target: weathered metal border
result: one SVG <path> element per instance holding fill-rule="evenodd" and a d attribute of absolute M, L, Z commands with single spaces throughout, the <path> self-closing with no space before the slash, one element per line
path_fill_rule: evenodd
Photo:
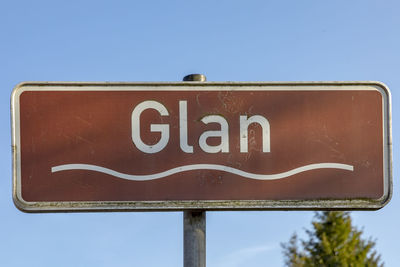
<path fill-rule="evenodd" d="M 381 82 L 369 81 L 334 81 L 330 82 L 165 82 L 161 83 L 145 82 L 24 82 L 17 85 L 14 89 L 11 96 L 12 155 L 13 159 L 13 199 L 16 207 L 25 212 L 85 212 L 140 211 L 171 211 L 194 210 L 312 210 L 373 210 L 380 209 L 388 203 L 392 196 L 392 145 L 391 122 L 391 96 L 388 87 Z M 360 199 L 338 200 L 325 199 L 313 200 L 259 200 L 255 201 L 251 200 L 201 201 L 130 201 L 122 202 L 118 201 L 62 202 L 27 202 L 21 198 L 20 169 L 19 116 L 19 96 L 27 86 L 39 87 L 35 90 L 55 90 L 48 87 L 82 87 L 82 91 L 95 90 L 100 87 L 110 87 L 102 90 L 110 90 L 114 87 L 140 87 L 142 91 L 144 86 L 153 87 L 168 91 L 168 87 L 177 87 L 183 90 L 193 90 L 197 88 L 207 90 L 213 90 L 209 87 L 221 86 L 238 87 L 238 91 L 245 86 L 262 87 L 263 91 L 268 87 L 286 87 L 292 87 L 285 90 L 296 90 L 295 87 L 313 86 L 325 86 L 324 90 L 354 90 L 354 88 L 349 89 L 348 87 L 361 86 L 375 87 L 383 96 L 383 125 L 384 141 L 383 145 L 384 155 L 384 195 L 378 199 Z M 313 90 L 312 88 L 298 90 Z"/>

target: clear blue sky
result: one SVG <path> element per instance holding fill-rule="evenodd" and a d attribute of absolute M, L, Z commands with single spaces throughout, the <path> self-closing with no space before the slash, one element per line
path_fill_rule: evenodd
<path fill-rule="evenodd" d="M 183 252 L 182 213 L 81 213 L 59 214 L 24 214 L 14 207 L 11 196 L 11 164 L 10 95 L 14 86 L 21 81 L 179 81 L 188 73 L 204 73 L 210 81 L 331 81 L 376 80 L 386 83 L 392 91 L 394 195 L 391 202 L 379 211 L 362 211 L 352 213 L 356 225 L 364 230 L 364 237 L 377 238 L 377 248 L 387 266 L 398 266 L 400 193 L 398 187 L 398 155 L 400 82 L 400 5 L 398 1 L 359 0 L 324 1 L 316 0 L 294 1 L 135 1 L 40 1 L 0 1 L 0 149 L 0 212 L 0 266 L 14 267 L 21 266 L 39 267 L 52 266 L 117 266 L 182 266 Z M 286 242 L 294 231 L 303 234 L 304 227 L 309 227 L 314 212 L 207 212 L 207 265 L 216 267 L 263 266 L 283 266 L 280 242 Z"/>

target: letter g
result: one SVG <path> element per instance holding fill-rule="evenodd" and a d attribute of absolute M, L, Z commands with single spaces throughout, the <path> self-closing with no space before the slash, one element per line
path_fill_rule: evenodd
<path fill-rule="evenodd" d="M 143 142 L 140 136 L 140 116 L 143 111 L 147 109 L 154 109 L 158 111 L 160 115 L 165 116 L 170 115 L 165 107 L 165 106 L 158 102 L 149 100 L 142 102 L 136 106 L 132 113 L 131 119 L 132 133 L 132 139 L 137 148 L 143 152 L 148 153 L 156 153 L 162 150 L 167 144 L 169 140 L 169 124 L 150 124 L 150 132 L 161 132 L 161 138 L 158 143 L 152 145 L 148 145 Z"/>

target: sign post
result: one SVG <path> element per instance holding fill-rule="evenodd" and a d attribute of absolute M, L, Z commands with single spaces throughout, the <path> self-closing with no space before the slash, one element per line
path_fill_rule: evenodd
<path fill-rule="evenodd" d="M 13 199 L 17 207 L 27 212 L 82 211 L 184 211 L 184 267 L 204 267 L 206 260 L 206 210 L 300 210 L 333 209 L 356 210 L 381 208 L 389 202 L 392 192 L 392 156 L 390 91 L 380 82 L 207 82 L 202 74 L 187 75 L 181 83 L 98 83 L 28 82 L 17 85 L 12 94 Z"/>
<path fill-rule="evenodd" d="M 184 235 L 184 267 L 206 267 L 206 210 L 186 210 L 183 215 Z M 204 82 L 206 81 L 206 76 L 199 74 L 193 74 L 184 77 L 183 81 Z"/>
<path fill-rule="evenodd" d="M 206 211 L 201 210 L 199 211 L 190 210 L 188 211 L 184 211 L 183 215 L 184 233 L 184 267 L 206 267 Z"/>

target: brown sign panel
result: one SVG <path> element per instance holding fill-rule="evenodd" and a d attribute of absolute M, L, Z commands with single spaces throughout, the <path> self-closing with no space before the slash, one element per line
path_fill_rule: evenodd
<path fill-rule="evenodd" d="M 14 198 L 16 205 L 24 211 L 83 210 L 172 210 L 195 209 L 223 210 L 246 209 L 379 209 L 389 201 L 391 194 L 391 157 L 390 94 L 384 84 L 373 82 L 277 83 L 181 83 L 23 83 L 16 87 L 12 95 Z"/>

